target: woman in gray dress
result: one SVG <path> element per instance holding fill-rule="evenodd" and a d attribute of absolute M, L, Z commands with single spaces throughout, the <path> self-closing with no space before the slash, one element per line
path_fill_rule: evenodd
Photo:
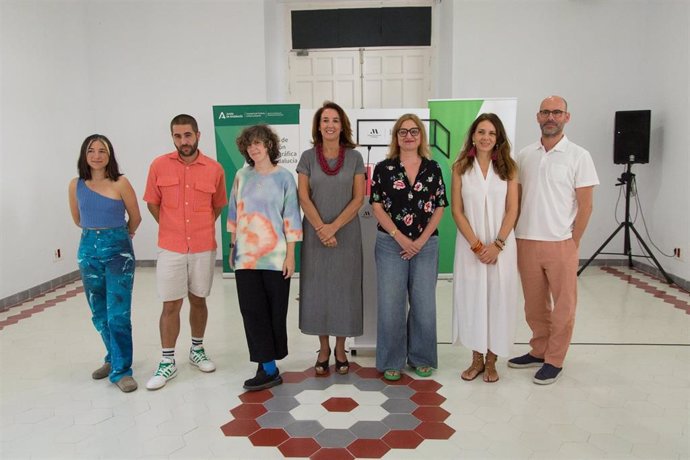
<path fill-rule="evenodd" d="M 320 348 L 315 367 L 316 374 L 323 375 L 329 371 L 330 345 L 329 336 L 336 336 L 334 353 L 336 373 L 346 374 L 350 368 L 345 352 L 345 337 L 361 336 L 363 327 L 362 274 L 362 241 L 358 212 L 363 203 L 365 192 L 365 170 L 361 154 L 353 149 L 352 130 L 348 117 L 340 106 L 327 100 L 315 113 L 312 126 L 312 142 L 314 147 L 303 152 L 297 167 L 299 201 L 304 213 L 300 279 L 300 308 L 299 327 L 304 334 L 319 336 Z"/>

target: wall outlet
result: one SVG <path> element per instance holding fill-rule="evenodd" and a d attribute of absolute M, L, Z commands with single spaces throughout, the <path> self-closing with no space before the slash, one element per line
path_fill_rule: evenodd
<path fill-rule="evenodd" d="M 673 254 L 674 258 L 683 261 L 685 261 L 686 254 L 685 251 L 682 251 L 681 248 L 678 247 L 673 249 Z"/>
<path fill-rule="evenodd" d="M 62 259 L 63 254 L 61 249 L 59 248 L 55 250 L 53 254 L 53 261 L 56 262 L 61 261 Z"/>

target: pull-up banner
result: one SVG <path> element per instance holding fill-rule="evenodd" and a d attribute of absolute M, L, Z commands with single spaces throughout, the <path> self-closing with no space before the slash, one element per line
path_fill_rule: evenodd
<path fill-rule="evenodd" d="M 292 172 L 296 180 L 296 174 L 295 170 L 301 154 L 299 140 L 299 104 L 272 104 L 270 105 L 235 105 L 213 106 L 213 110 L 217 158 L 224 169 L 226 180 L 226 189 L 230 192 L 237 171 L 245 165 L 244 158 L 237 148 L 235 141 L 240 132 L 246 127 L 258 124 L 267 124 L 276 132 L 280 140 L 280 155 L 279 164 Z M 230 240 L 226 225 L 227 213 L 227 207 L 221 214 L 223 269 L 224 277 L 231 272 L 228 262 Z"/>

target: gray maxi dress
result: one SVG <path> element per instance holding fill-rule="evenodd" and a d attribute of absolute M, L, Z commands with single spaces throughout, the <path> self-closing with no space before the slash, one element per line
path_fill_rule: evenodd
<path fill-rule="evenodd" d="M 303 221 L 303 239 L 301 249 L 299 328 L 305 334 L 353 337 L 363 335 L 362 259 L 363 255 L 360 221 L 358 215 L 336 233 L 337 247 L 329 248 L 322 244 L 314 228 L 305 217 Z M 323 172 L 317 158 L 316 151 L 312 148 L 302 153 L 296 171 L 309 177 L 310 197 L 324 222 L 329 224 L 338 216 L 352 199 L 353 182 L 355 174 L 364 174 L 365 170 L 361 154 L 357 150 L 346 149 L 343 166 L 336 175 L 330 176 Z M 329 167 L 334 167 L 338 159 L 329 160 Z"/>

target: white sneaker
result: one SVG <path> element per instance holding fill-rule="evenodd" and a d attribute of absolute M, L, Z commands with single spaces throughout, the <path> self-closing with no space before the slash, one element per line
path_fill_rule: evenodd
<path fill-rule="evenodd" d="M 159 364 L 158 368 L 154 374 L 148 381 L 146 385 L 148 390 L 156 390 L 162 388 L 167 382 L 169 380 L 175 377 L 177 371 L 174 360 L 169 358 L 163 358 Z"/>
<path fill-rule="evenodd" d="M 203 346 L 195 346 L 190 348 L 190 352 L 189 359 L 191 364 L 199 368 L 203 372 L 211 372 L 215 371 L 216 367 L 214 363 L 206 356 Z"/>

